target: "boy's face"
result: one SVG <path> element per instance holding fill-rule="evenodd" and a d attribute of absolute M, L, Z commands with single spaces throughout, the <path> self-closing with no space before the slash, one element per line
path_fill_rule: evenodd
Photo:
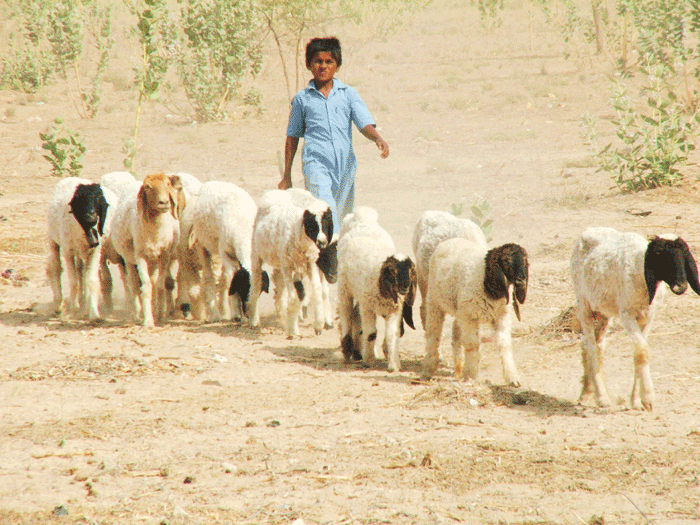
<path fill-rule="evenodd" d="M 333 79 L 335 73 L 338 68 L 337 63 L 330 52 L 319 52 L 314 55 L 309 68 L 316 82 L 321 83 L 325 83 Z"/>

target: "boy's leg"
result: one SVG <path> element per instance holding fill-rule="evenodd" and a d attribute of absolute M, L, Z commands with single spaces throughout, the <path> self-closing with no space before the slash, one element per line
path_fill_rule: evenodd
<path fill-rule="evenodd" d="M 334 235 L 337 235 L 339 230 L 339 223 L 338 210 L 335 198 L 330 174 L 326 171 L 317 169 L 304 172 L 305 185 L 306 189 L 316 197 L 328 203 L 332 212 L 334 229 Z"/>
<path fill-rule="evenodd" d="M 333 181 L 334 183 L 332 187 L 333 195 L 337 208 L 338 219 L 341 222 L 346 215 L 353 212 L 354 204 L 355 176 L 357 166 L 355 156 L 351 153 L 346 161 L 345 168 L 339 179 Z"/>

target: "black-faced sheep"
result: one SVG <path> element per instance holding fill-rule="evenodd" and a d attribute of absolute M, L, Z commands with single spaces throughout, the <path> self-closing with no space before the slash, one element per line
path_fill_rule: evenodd
<path fill-rule="evenodd" d="M 177 248 L 180 233 L 179 216 L 186 203 L 182 186 L 177 176 L 168 176 L 163 173 L 156 173 L 145 177 L 137 192 L 129 191 L 120 199 L 114 218 L 111 238 L 113 246 L 125 262 L 127 278 L 129 284 L 127 294 L 132 302 L 135 316 L 141 316 L 143 326 L 152 328 L 155 324 L 154 317 L 162 321 L 167 315 L 167 304 L 174 304 L 174 280 L 177 264 Z M 155 297 L 152 293 L 155 284 Z"/>
<path fill-rule="evenodd" d="M 254 226 L 251 269 L 252 283 L 249 304 L 250 325 L 254 327 L 259 326 L 258 297 L 262 289 L 263 263 L 279 271 L 279 283 L 283 289 L 278 295 L 278 311 L 284 320 L 286 330 L 289 336 L 299 335 L 298 323 L 301 312 L 301 304 L 307 292 L 303 282 L 308 279 L 311 289 L 310 305 L 313 309 L 313 323 L 315 334 L 320 334 L 324 325 L 323 292 L 318 262 L 320 251 L 328 247 L 332 239 L 332 220 L 327 203 L 319 200 L 304 207 L 294 204 L 291 193 L 281 190 L 272 190 L 265 193 L 261 200 Z"/>
<path fill-rule="evenodd" d="M 236 320 L 245 315 L 251 287 L 251 247 L 254 223 L 257 211 L 257 206 L 252 198 L 245 190 L 230 182 L 210 181 L 202 185 L 194 209 L 194 223 L 193 234 L 202 251 L 202 265 L 203 292 L 209 321 L 218 321 L 223 316 Z M 213 258 L 218 258 L 222 266 L 221 275 L 216 275 L 215 266 Z"/>
<path fill-rule="evenodd" d="M 424 327 L 426 322 L 425 315 L 425 308 L 429 276 L 429 265 L 430 259 L 436 248 L 441 242 L 453 238 L 463 238 L 484 246 L 488 245 L 485 236 L 478 225 L 467 219 L 459 218 L 450 213 L 442 211 L 425 211 L 417 222 L 413 233 L 412 246 L 416 259 L 416 268 L 418 284 L 422 300 L 420 308 L 421 321 Z"/>
<path fill-rule="evenodd" d="M 630 405 L 635 409 L 653 410 L 654 389 L 650 373 L 648 336 L 656 307 L 661 300 L 666 287 L 658 286 L 664 281 L 675 295 L 683 294 L 689 285 L 696 293 L 700 294 L 696 263 L 686 243 L 676 235 L 666 235 L 649 240 L 636 233 L 622 233 L 612 228 L 598 227 L 586 229 L 576 241 L 570 262 L 570 269 L 576 296 L 577 313 L 582 329 L 582 357 L 584 372 L 581 402 L 587 402 L 593 394 L 599 406 L 610 406 L 611 402 L 605 384 L 602 363 L 605 338 L 611 318 L 617 316 L 635 345 L 634 356 L 635 370 Z"/>
<path fill-rule="evenodd" d="M 394 243 L 386 232 L 373 220 L 365 222 L 359 221 L 347 228 L 340 237 L 338 249 L 339 265 L 338 290 L 338 301 L 341 332 L 341 349 L 346 359 L 361 359 L 368 363 L 379 356 L 376 321 L 378 316 L 385 319 L 385 334 L 383 349 L 388 361 L 388 371 L 400 371 L 400 362 L 398 348 L 404 319 L 413 329 L 412 309 L 416 286 L 415 266 L 409 257 L 395 252 Z M 363 230 L 369 235 L 358 235 L 356 229 Z M 366 215 L 376 217 L 376 213 Z M 374 226 L 367 226 L 373 221 Z"/>
<path fill-rule="evenodd" d="M 446 313 L 455 317 L 452 337 L 455 377 L 467 379 L 476 379 L 478 375 L 480 356 L 479 324 L 488 324 L 495 330 L 496 346 L 500 350 L 504 377 L 507 383 L 518 386 L 520 382 L 512 352 L 511 333 L 511 321 L 507 308 L 509 301 L 509 290 L 512 286 L 512 300 L 516 316 L 520 319 L 519 305 L 526 300 L 529 269 L 526 251 L 518 244 L 507 244 L 489 250 L 485 245 L 460 238 L 454 238 L 440 243 L 435 250 L 429 264 L 429 278 L 426 309 L 426 352 L 422 375 L 422 379 L 429 379 L 435 372 L 439 363 L 439 345 Z"/>
<path fill-rule="evenodd" d="M 62 313 L 66 305 L 62 290 L 61 278 L 64 265 L 67 271 L 70 291 L 68 303 L 69 309 L 78 315 L 93 320 L 100 318 L 98 306 L 100 291 L 100 273 L 101 251 L 105 236 L 108 232 L 117 199 L 111 191 L 86 179 L 72 177 L 61 180 L 55 187 L 48 213 L 49 251 L 47 273 L 53 292 L 55 313 Z"/>

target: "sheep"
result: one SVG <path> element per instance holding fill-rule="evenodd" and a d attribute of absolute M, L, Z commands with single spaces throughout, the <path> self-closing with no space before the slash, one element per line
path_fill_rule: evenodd
<path fill-rule="evenodd" d="M 415 225 L 412 241 L 412 246 L 416 259 L 416 268 L 418 284 L 422 300 L 420 308 L 420 315 L 422 324 L 425 328 L 426 318 L 425 308 L 429 276 L 429 261 L 435 249 L 442 241 L 453 238 L 463 238 L 484 246 L 488 244 L 483 232 L 480 227 L 470 220 L 458 218 L 451 213 L 440 211 L 425 211 Z"/>
<path fill-rule="evenodd" d="M 68 305 L 75 313 L 92 321 L 99 319 L 100 315 L 98 306 L 101 253 L 105 237 L 108 233 L 117 198 L 111 191 L 86 179 L 71 177 L 62 180 L 55 186 L 48 213 L 49 253 L 47 273 L 53 292 L 53 309 L 59 316 L 67 306 L 63 296 L 61 278 L 64 264 L 67 270 L 70 290 Z M 111 302 L 106 309 L 110 310 Z"/>
<path fill-rule="evenodd" d="M 649 240 L 636 233 L 624 233 L 608 227 L 587 228 L 576 241 L 570 261 L 570 270 L 576 297 L 577 314 L 582 331 L 583 386 L 579 402 L 586 403 L 594 394 L 599 407 L 609 407 L 611 403 L 605 384 L 602 368 L 602 357 L 608 328 L 611 317 L 618 317 L 635 346 L 634 355 L 635 370 L 631 401 L 632 409 L 652 411 L 654 399 L 654 389 L 650 373 L 648 336 L 656 308 L 663 298 L 665 287 L 658 287 L 663 280 L 675 295 L 682 295 L 689 285 L 696 294 L 700 294 L 696 263 L 686 243 L 680 237 L 670 234 L 656 236 Z"/>
<path fill-rule="evenodd" d="M 257 206 L 251 196 L 243 189 L 230 182 L 210 181 L 203 184 L 194 208 L 193 225 L 193 234 L 200 247 L 203 267 L 202 286 L 209 321 L 219 321 L 223 309 L 226 316 L 226 296 L 228 291 L 228 313 L 232 320 L 239 320 L 245 313 L 251 286 L 251 247 L 254 221 L 257 213 Z M 223 267 L 221 275 L 216 285 L 214 258 L 220 258 Z"/>
<path fill-rule="evenodd" d="M 189 320 L 200 317 L 201 311 L 201 287 L 202 261 L 200 250 L 194 234 L 194 215 L 195 205 L 203 183 L 191 174 L 179 172 L 175 174 L 183 185 L 186 205 L 180 214 L 180 238 L 177 249 L 178 269 L 176 278 L 178 291 L 176 304 L 185 319 Z"/>
<path fill-rule="evenodd" d="M 267 264 L 279 271 L 278 283 L 282 289 L 279 295 L 278 312 L 285 322 L 288 337 L 299 336 L 298 320 L 301 314 L 301 305 L 306 293 L 303 282 L 306 278 L 311 288 L 311 305 L 313 309 L 313 324 L 316 335 L 320 334 L 324 325 L 322 287 L 319 267 L 317 263 L 321 250 L 326 249 L 331 242 L 333 234 L 332 216 L 327 203 L 318 200 L 303 207 L 294 204 L 292 193 L 282 190 L 270 190 L 263 195 L 255 220 L 252 247 L 252 287 L 249 301 L 250 323 L 252 327 L 259 327 L 258 297 L 262 288 L 262 264 Z"/>
<path fill-rule="evenodd" d="M 520 380 L 512 354 L 511 333 L 511 320 L 508 314 L 509 289 L 512 285 L 512 299 L 516 317 L 520 320 L 520 305 L 526 301 L 529 267 L 527 253 L 520 245 L 510 243 L 491 249 L 480 243 L 460 238 L 453 238 L 442 242 L 436 248 L 429 262 L 428 289 L 426 299 L 426 324 L 425 328 L 426 350 L 421 378 L 427 380 L 434 374 L 439 363 L 439 346 L 446 313 L 454 316 L 452 343 L 455 376 L 459 379 L 477 379 L 479 367 L 480 353 L 479 323 L 490 324 L 496 332 L 496 346 L 500 350 L 504 378 L 508 384 L 519 386 Z"/>
<path fill-rule="evenodd" d="M 334 313 L 331 302 L 329 285 L 337 282 L 337 239 L 331 239 L 326 247 L 320 248 L 318 258 L 316 263 L 321 271 L 320 275 L 321 279 L 324 317 L 324 329 L 332 329 Z M 293 187 L 286 190 L 292 197 L 292 202 L 298 206 L 304 207 L 313 205 L 318 206 L 319 199 L 317 198 L 307 190 Z"/>
<path fill-rule="evenodd" d="M 415 265 L 409 257 L 395 251 L 393 243 L 386 242 L 378 236 L 366 235 L 355 235 L 350 230 L 345 232 L 339 241 L 338 251 L 339 257 L 338 304 L 341 329 L 341 348 L 345 359 L 360 359 L 368 363 L 378 356 L 376 320 L 378 315 L 385 319 L 384 351 L 388 361 L 387 367 L 389 372 L 400 371 L 398 344 L 404 319 L 414 329 L 411 310 L 415 295 L 416 283 Z M 361 323 L 361 332 L 357 327 Z M 356 349 L 359 345 L 360 355 Z"/>
<path fill-rule="evenodd" d="M 134 308 L 135 316 L 141 315 L 143 327 L 151 327 L 155 326 L 154 317 L 161 320 L 167 316 L 166 305 L 171 303 L 174 286 L 171 276 L 175 275 L 177 249 L 180 233 L 179 216 L 186 203 L 182 186 L 177 176 L 168 176 L 162 172 L 146 176 L 137 192 L 127 192 L 120 200 L 114 217 L 111 238 L 114 247 L 125 263 L 128 283 L 128 294 Z M 155 283 L 155 297 L 153 297 L 153 287 Z"/>
<path fill-rule="evenodd" d="M 350 236 L 369 236 L 377 239 L 393 247 L 394 241 L 385 229 L 378 224 L 378 215 L 376 209 L 366 206 L 358 206 L 350 213 L 345 216 L 342 222 L 339 233 L 339 238 Z"/>

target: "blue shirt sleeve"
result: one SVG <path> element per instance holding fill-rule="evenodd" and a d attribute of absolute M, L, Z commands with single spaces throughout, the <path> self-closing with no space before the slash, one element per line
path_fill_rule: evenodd
<path fill-rule="evenodd" d="M 374 125 L 375 123 L 368 109 L 354 88 L 348 87 L 347 90 L 347 94 L 351 109 L 351 117 L 357 128 L 361 130 L 368 125 Z"/>
<path fill-rule="evenodd" d="M 303 137 L 305 132 L 304 109 L 300 95 L 296 95 L 293 99 L 290 114 L 287 132 L 287 136 L 294 137 Z"/>

